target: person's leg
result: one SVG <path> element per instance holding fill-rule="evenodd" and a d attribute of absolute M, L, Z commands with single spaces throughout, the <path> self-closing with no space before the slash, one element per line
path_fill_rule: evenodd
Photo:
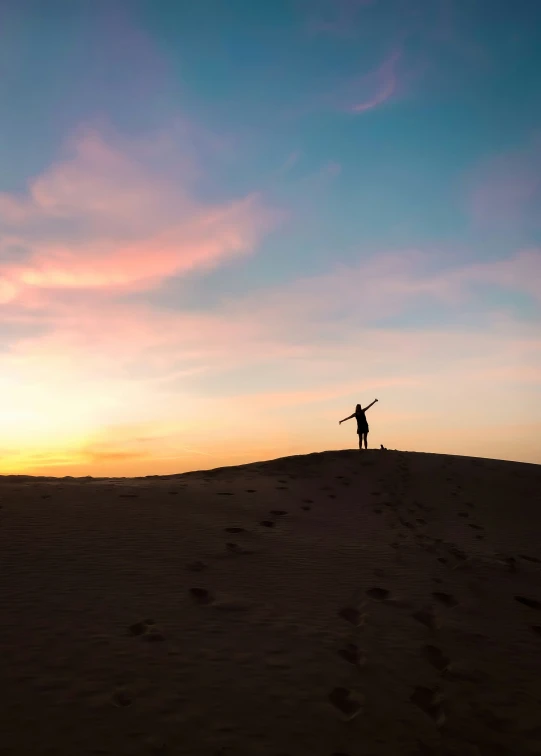
<path fill-rule="evenodd" d="M 366 450 L 368 448 L 367 443 L 367 438 L 368 434 L 366 433 L 364 433 L 364 446 Z"/>
<path fill-rule="evenodd" d="M 359 449 L 362 450 L 362 438 L 363 438 L 361 433 L 358 434 L 359 440 Z"/>

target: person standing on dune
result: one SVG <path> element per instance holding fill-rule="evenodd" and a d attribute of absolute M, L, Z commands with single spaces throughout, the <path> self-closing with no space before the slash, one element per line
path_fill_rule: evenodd
<path fill-rule="evenodd" d="M 339 424 L 354 417 L 357 419 L 357 432 L 359 436 L 359 449 L 362 450 L 362 443 L 364 438 L 364 448 L 367 449 L 367 437 L 369 430 L 369 426 L 366 417 L 365 412 L 379 400 L 375 399 L 372 403 L 363 409 L 360 404 L 356 404 L 356 409 L 354 413 L 345 419 L 339 421 Z"/>

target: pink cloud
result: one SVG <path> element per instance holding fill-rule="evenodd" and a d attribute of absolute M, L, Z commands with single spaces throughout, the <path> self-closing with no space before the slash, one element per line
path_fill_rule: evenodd
<path fill-rule="evenodd" d="M 30 287 L 55 288 L 146 289 L 167 277 L 197 268 L 213 266 L 228 258 L 251 251 L 259 238 L 273 223 L 275 216 L 264 207 L 260 197 L 255 194 L 217 205 L 206 205 L 197 200 L 191 191 L 191 176 L 188 170 L 187 181 L 157 174 L 148 158 L 156 158 L 152 150 L 142 151 L 139 144 L 123 150 L 113 146 L 96 133 L 89 131 L 81 133 L 71 146 L 70 154 L 30 182 L 27 193 L 19 197 L 0 193 L 0 218 L 10 234 L 0 237 L 0 251 L 15 243 L 27 251 L 24 261 L 7 261 L 0 268 L 0 301 L 9 301 Z"/>
<path fill-rule="evenodd" d="M 382 62 L 360 75 L 349 76 L 336 81 L 333 86 L 329 86 L 327 92 L 316 96 L 302 110 L 306 112 L 323 107 L 355 114 L 363 113 L 381 106 L 392 99 L 404 93 L 404 83 L 409 76 L 405 70 L 398 73 L 398 63 L 402 56 L 401 48 L 396 47 Z"/>
<path fill-rule="evenodd" d="M 395 72 L 395 67 L 400 55 L 396 52 L 386 59 L 376 71 L 364 76 L 359 80 L 358 84 L 361 91 L 368 90 L 372 92 L 365 100 L 364 96 L 359 102 L 351 106 L 351 111 L 355 113 L 360 113 L 365 112 L 381 105 L 391 98 L 396 93 L 397 87 L 397 80 Z"/>

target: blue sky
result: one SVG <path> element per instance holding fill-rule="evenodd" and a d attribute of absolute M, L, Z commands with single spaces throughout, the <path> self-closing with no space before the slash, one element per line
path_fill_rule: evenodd
<path fill-rule="evenodd" d="M 6 422 L 1 440 L 6 469 L 147 473 L 232 461 L 355 444 L 330 418 L 381 389 L 380 423 L 372 426 L 387 445 L 540 461 L 534 448 L 540 424 L 541 100 L 537 79 L 541 64 L 541 8 L 530 2 L 464 2 L 457 0 L 293 0 L 278 2 L 89 2 L 6 0 L 0 10 L 0 310 Z M 450 391 L 458 394 L 472 419 L 455 438 L 456 417 L 446 401 Z M 218 435 L 202 436 L 196 413 L 221 417 Z M 493 439 L 493 405 L 503 405 L 501 432 Z M 245 429 L 237 421 L 244 395 L 251 402 Z M 488 404 L 483 410 L 474 392 L 485 394 Z"/>

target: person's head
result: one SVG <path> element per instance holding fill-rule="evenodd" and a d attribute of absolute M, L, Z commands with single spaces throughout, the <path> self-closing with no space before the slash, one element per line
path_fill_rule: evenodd
<path fill-rule="evenodd" d="M 362 408 L 360 404 L 359 404 L 356 405 L 356 410 L 354 411 L 359 412 L 363 409 Z"/>

